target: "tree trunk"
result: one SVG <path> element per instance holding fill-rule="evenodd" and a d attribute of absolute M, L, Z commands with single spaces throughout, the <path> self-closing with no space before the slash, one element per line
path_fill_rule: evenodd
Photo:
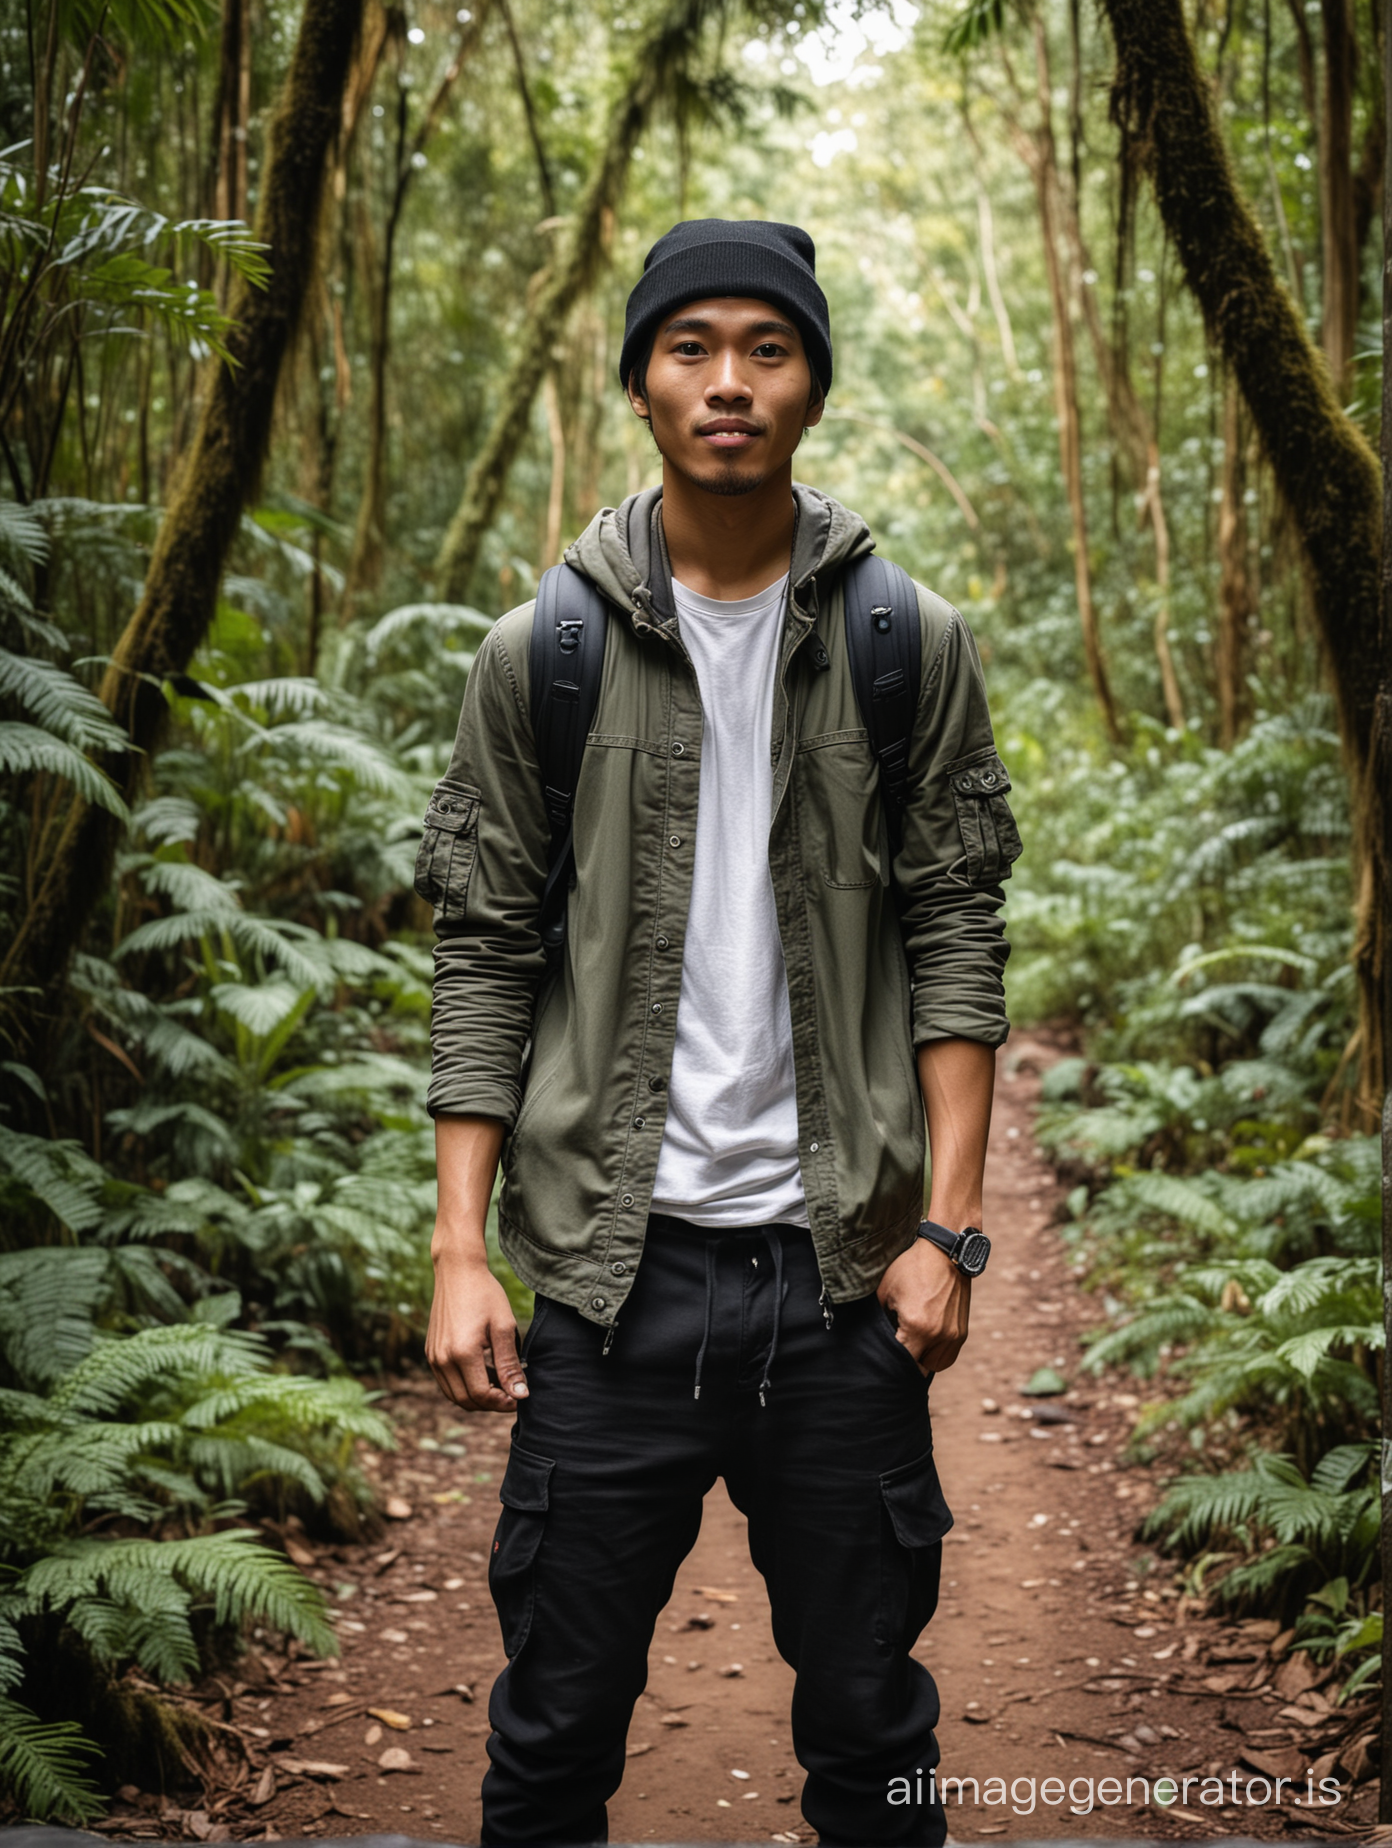
<path fill-rule="evenodd" d="M 1376 457 L 1337 401 L 1327 367 L 1308 336 L 1301 315 L 1278 279 L 1260 228 L 1240 193 L 1178 0 L 1103 0 L 1119 53 L 1112 112 L 1127 128 L 1152 178 L 1158 207 L 1209 331 L 1238 383 L 1301 538 L 1313 601 L 1332 666 L 1353 800 L 1358 887 L 1358 928 L 1355 956 L 1361 1003 L 1361 1095 L 1371 1129 L 1381 1112 L 1384 1063 L 1379 1025 L 1387 923 L 1380 899 L 1388 875 L 1384 790 L 1374 770 L 1374 736 L 1382 642 L 1379 631 L 1382 480 Z"/>
<path fill-rule="evenodd" d="M 1381 1243 L 1384 1278 L 1392 1277 L 1392 957 L 1386 949 L 1386 921 L 1392 910 L 1392 806 L 1382 814 L 1383 855 L 1373 896 L 1381 926 L 1373 934 L 1381 941 L 1379 1042 L 1383 1052 L 1381 1138 Z M 1392 1471 L 1389 1467 L 1387 1445 L 1392 1429 L 1392 1342 L 1385 1342 L 1381 1363 L 1382 1442 L 1380 1448 L 1382 1602 L 1385 1615 L 1382 1647 L 1379 1823 L 1392 1823 L 1392 1622 L 1387 1621 L 1388 1588 L 1392 1588 Z M 1371 777 L 1384 792 L 1392 783 L 1392 546 L 1387 546 L 1382 557 L 1380 612 L 1380 664 Z M 1383 151 L 1382 228 L 1383 232 L 1382 321 L 1384 353 L 1392 353 L 1392 0 L 1382 0 Z M 1384 530 L 1392 531 L 1392 367 L 1383 366 L 1381 434 Z M 1384 1331 L 1392 1336 L 1392 1301 L 1384 1283 Z"/>
<path fill-rule="evenodd" d="M 1186 717 L 1169 639 L 1171 604 L 1170 543 L 1161 487 L 1161 462 L 1158 444 L 1151 442 L 1141 517 L 1150 521 L 1155 539 L 1158 604 L 1152 633 L 1160 674 L 1167 722 L 1171 729 L 1182 732 L 1186 727 Z"/>
<path fill-rule="evenodd" d="M 1230 382 L 1225 389 L 1223 431 L 1224 446 L 1217 542 L 1220 569 L 1218 631 L 1215 652 L 1215 677 L 1219 710 L 1219 740 L 1224 749 L 1230 749 L 1239 736 L 1246 714 L 1245 649 L 1255 605 L 1249 578 L 1249 529 L 1246 508 L 1245 434 L 1239 394 Z"/>
<path fill-rule="evenodd" d="M 472 467 L 459 506 L 446 533 L 437 562 L 438 594 L 451 601 L 467 602 L 482 542 L 500 506 L 512 464 L 526 436 L 536 397 L 573 304 L 589 290 L 607 252 L 616 207 L 622 195 L 633 153 L 655 110 L 681 81 L 707 25 L 725 12 L 725 0 L 670 0 L 638 55 L 635 70 L 611 116 L 602 149 L 575 212 L 560 236 L 560 247 L 538 290 L 516 342 L 515 358 L 503 382 L 493 422 Z"/>
<path fill-rule="evenodd" d="M 1054 381 L 1061 464 L 1071 515 L 1075 582 L 1085 659 L 1107 733 L 1113 743 L 1121 743 L 1122 731 L 1111 687 L 1092 590 L 1087 516 L 1082 475 L 1082 452 L 1075 341 L 1069 293 L 1059 246 L 1059 185 L 1056 147 L 1051 123 L 1051 93 L 1043 22 L 1036 17 L 1034 26 L 1040 109 L 1040 125 L 1029 141 L 1032 151 L 1030 166 L 1035 183 L 1051 299 L 1054 339 Z"/>
<path fill-rule="evenodd" d="M 492 0 L 476 0 L 476 9 L 466 22 L 454 53 L 413 136 L 407 134 L 408 88 L 397 85 L 397 141 L 392 190 L 384 225 L 381 264 L 375 279 L 369 278 L 370 306 L 368 448 L 365 484 L 358 511 L 342 602 L 345 618 L 359 593 L 379 583 L 385 551 L 387 404 L 395 246 L 407 195 L 417 169 L 416 157 L 422 154 L 442 120 L 451 94 L 464 65 L 478 45 Z M 370 233 L 363 241 L 371 251 L 370 225 L 364 208 L 364 223 Z"/>
<path fill-rule="evenodd" d="M 1322 342 L 1337 392 L 1345 392 L 1356 336 L 1359 288 L 1359 258 L 1352 159 L 1352 130 L 1356 59 L 1356 45 L 1351 0 L 1320 0 L 1324 27 L 1323 104 L 1319 138 L 1323 289 Z"/>
<path fill-rule="evenodd" d="M 120 637 L 100 689 L 103 699 L 128 732 L 132 749 L 109 768 L 129 796 L 145 759 L 158 744 L 168 710 L 160 682 L 186 670 L 214 615 L 221 575 L 244 508 L 256 492 L 269 444 L 278 380 L 311 283 L 328 153 L 339 124 L 343 91 L 361 19 L 363 0 L 306 0 L 293 59 L 271 129 L 256 225 L 257 236 L 269 246 L 272 273 L 267 288 L 258 291 L 239 280 L 233 298 L 234 326 L 227 341 L 236 365 L 214 364 L 196 435 L 151 554 L 141 603 Z M 34 990 L 45 990 L 59 974 L 107 885 L 117 827 L 106 812 L 75 798 L 43 849 L 43 876 L 0 970 L 0 988 L 8 988 L 0 1024 L 11 1040 L 28 1040 L 36 1012 Z"/>

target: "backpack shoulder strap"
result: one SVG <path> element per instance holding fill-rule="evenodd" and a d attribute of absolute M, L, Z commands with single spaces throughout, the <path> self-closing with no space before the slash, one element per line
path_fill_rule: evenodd
<path fill-rule="evenodd" d="M 588 577 L 562 563 L 542 573 L 534 611 L 529 651 L 530 713 L 541 772 L 542 791 L 550 832 L 547 877 L 540 906 L 539 925 L 549 960 L 558 956 L 563 943 L 567 895 L 574 871 L 573 826 L 574 802 L 585 746 L 597 706 L 607 634 L 608 605 Z"/>
<path fill-rule="evenodd" d="M 918 598 L 913 582 L 902 568 L 873 554 L 854 560 L 844 575 L 844 594 L 847 652 L 858 706 L 880 774 L 881 793 L 892 851 L 897 851 L 902 841 L 903 815 L 907 803 L 909 751 L 921 680 L 921 635 Z"/>

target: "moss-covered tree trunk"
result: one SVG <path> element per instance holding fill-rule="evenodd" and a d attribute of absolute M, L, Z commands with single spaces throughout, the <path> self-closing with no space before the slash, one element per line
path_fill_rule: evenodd
<path fill-rule="evenodd" d="M 167 710 L 162 681 L 186 670 L 214 615 L 221 575 L 244 508 L 255 494 L 268 449 L 278 384 L 312 278 L 327 160 L 340 120 L 344 87 L 360 26 L 363 0 L 306 0 L 294 53 L 271 128 L 256 221 L 257 236 L 268 245 L 272 276 L 264 291 L 239 282 L 231 306 L 237 324 L 227 340 L 236 364 L 216 366 L 209 379 L 199 426 L 153 548 L 141 602 L 118 642 L 101 687 L 102 697 L 127 731 L 133 749 L 109 768 L 129 796 L 162 733 Z M 31 1040 L 35 1017 L 107 886 L 117 829 L 108 813 L 76 799 L 55 823 L 38 860 L 44 869 L 26 914 L 1 966 L 0 1032 L 20 1044 Z"/>
<path fill-rule="evenodd" d="M 576 210 L 560 234 L 560 245 L 538 288 L 517 341 L 514 360 L 502 384 L 494 418 L 468 476 L 463 495 L 443 541 L 436 566 L 438 594 L 451 601 L 467 601 L 482 542 L 497 513 L 514 460 L 526 436 L 535 400 L 573 305 L 588 292 L 604 258 L 615 210 L 621 198 L 634 151 L 659 104 L 680 84 L 708 25 L 726 11 L 726 0 L 670 0 L 639 52 L 632 75 L 609 119 L 605 139 Z"/>
<path fill-rule="evenodd" d="M 1210 331 L 1241 391 L 1301 540 L 1314 605 L 1333 672 L 1355 816 L 1358 924 L 1355 954 L 1361 1001 L 1361 1097 L 1371 1129 L 1381 1110 L 1385 1056 L 1381 1027 L 1381 986 L 1388 956 L 1386 794 L 1374 761 L 1374 738 L 1383 643 L 1380 627 L 1382 480 L 1376 456 L 1341 407 L 1325 363 L 1276 272 L 1260 228 L 1238 187 L 1179 0 L 1102 0 L 1118 50 L 1112 111 L 1130 134 L 1151 178 L 1161 216 Z"/>
<path fill-rule="evenodd" d="M 1382 1431 L 1381 1492 L 1381 1575 L 1384 1628 L 1382 1651 L 1382 1723 L 1380 1749 L 1379 1823 L 1392 1823 L 1392 1642 L 1392 1624 L 1386 1617 L 1392 1578 L 1392 1473 L 1387 1464 L 1387 1439 L 1392 1430 L 1392 1304 L 1384 1284 L 1384 1327 L 1387 1338 L 1381 1360 Z M 1381 667 L 1374 722 L 1372 775 L 1384 792 L 1392 786 L 1392 546 L 1383 547 L 1380 612 Z M 1392 354 L 1392 0 L 1382 0 L 1383 124 L 1382 154 L 1385 167 L 1382 195 L 1383 264 L 1382 269 L 1382 318 L 1384 354 Z M 1381 1131 L 1382 1147 L 1382 1258 L 1385 1278 L 1392 1277 L 1392 1069 L 1392 1055 L 1384 1059 Z M 1392 366 L 1384 365 L 1382 391 L 1383 530 L 1392 531 Z M 1385 918 L 1392 909 L 1392 803 L 1382 810 L 1383 848 L 1378 896 Z M 1380 990 L 1382 1046 L 1392 1048 L 1392 956 L 1383 955 Z"/>

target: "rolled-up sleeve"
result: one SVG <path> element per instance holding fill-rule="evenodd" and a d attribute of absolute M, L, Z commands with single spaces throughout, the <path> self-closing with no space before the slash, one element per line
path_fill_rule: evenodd
<path fill-rule="evenodd" d="M 509 633 L 526 634 L 529 611 L 525 609 L 495 625 L 479 651 L 469 676 L 450 768 L 431 796 L 416 870 L 415 889 L 432 907 L 437 938 L 431 1031 L 432 1073 L 426 1104 L 431 1114 L 479 1114 L 501 1118 L 510 1129 L 520 1108 L 523 1061 L 545 958 L 536 922 L 546 876 L 549 833 L 542 797 L 540 771 L 522 682 L 507 644 Z"/>
<path fill-rule="evenodd" d="M 946 1037 L 968 1038 L 996 1047 L 1008 1036 L 1002 973 L 1009 953 L 1002 919 L 1003 887 L 1022 845 L 1008 804 L 1009 776 L 995 749 L 981 663 L 972 635 L 959 614 L 930 593 L 920 589 L 925 648 L 921 695 L 910 755 L 909 796 L 901 846 L 893 864 L 901 898 L 901 921 L 912 986 L 912 1027 L 915 1046 Z"/>

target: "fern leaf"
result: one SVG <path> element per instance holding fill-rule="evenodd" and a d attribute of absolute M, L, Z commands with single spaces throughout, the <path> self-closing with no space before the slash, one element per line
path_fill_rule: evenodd
<path fill-rule="evenodd" d="M 21 721 L 1 721 L 0 726 L 0 771 L 16 775 L 39 773 L 50 775 L 70 783 L 82 798 L 112 814 L 124 823 L 130 819 L 128 807 L 110 778 L 69 743 L 46 730 Z"/>
<path fill-rule="evenodd" d="M 19 1703 L 0 1694 L 0 1784 L 12 1798 L 19 1813 L 40 1820 L 91 1821 L 107 1808 L 101 1794 L 84 1774 L 86 1760 L 99 1754 L 99 1748 L 87 1739 L 76 1722 L 45 1722 Z"/>
<path fill-rule="evenodd" d="M 17 655 L 0 647 L 0 696 L 12 698 L 29 712 L 41 728 L 82 752 L 98 750 L 123 753 L 129 748 L 129 740 L 101 699 L 64 669 L 38 657 Z"/>

